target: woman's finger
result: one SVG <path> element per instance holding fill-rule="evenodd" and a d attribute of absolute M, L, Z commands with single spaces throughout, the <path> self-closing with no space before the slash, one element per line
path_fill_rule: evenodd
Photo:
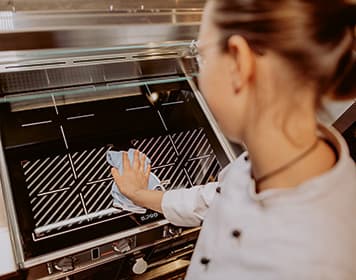
<path fill-rule="evenodd" d="M 125 170 L 129 168 L 130 168 L 130 163 L 127 152 L 123 152 L 122 155 L 122 160 L 123 170 L 122 170 L 124 174 L 124 172 Z"/>
<path fill-rule="evenodd" d="M 140 161 L 140 170 L 141 172 L 145 172 L 145 165 L 147 164 L 145 164 L 147 156 L 145 154 L 141 154 Z"/>
<path fill-rule="evenodd" d="M 149 164 L 148 163 L 147 168 L 145 172 L 145 176 L 148 177 L 149 177 L 151 169 L 151 165 Z"/>
<path fill-rule="evenodd" d="M 115 182 L 118 182 L 120 178 L 120 175 L 118 169 L 117 169 L 113 167 L 111 169 L 111 173 L 113 177 Z"/>
<path fill-rule="evenodd" d="M 140 152 L 137 150 L 135 150 L 134 153 L 134 158 L 132 166 L 135 169 L 139 169 L 140 167 L 140 161 L 139 156 Z"/>

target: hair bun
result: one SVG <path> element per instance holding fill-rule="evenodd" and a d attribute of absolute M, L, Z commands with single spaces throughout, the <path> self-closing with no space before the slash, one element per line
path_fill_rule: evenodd
<path fill-rule="evenodd" d="M 353 3 L 349 2 L 351 3 L 347 3 L 343 8 L 341 12 L 341 17 L 344 21 L 346 26 L 355 27 L 356 25 L 356 2 Z"/>

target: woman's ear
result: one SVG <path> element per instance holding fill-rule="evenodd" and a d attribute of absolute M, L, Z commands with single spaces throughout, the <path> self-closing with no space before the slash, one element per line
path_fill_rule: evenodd
<path fill-rule="evenodd" d="M 233 86 L 236 93 L 240 92 L 242 88 L 244 88 L 248 83 L 253 75 L 255 67 L 255 58 L 253 53 L 246 40 L 242 37 L 238 35 L 234 35 L 229 38 L 228 43 L 228 52 L 232 60 L 231 72 L 233 79 Z"/>

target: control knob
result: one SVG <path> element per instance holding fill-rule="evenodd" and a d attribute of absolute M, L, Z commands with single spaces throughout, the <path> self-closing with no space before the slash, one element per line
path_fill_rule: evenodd
<path fill-rule="evenodd" d="M 71 257 L 64 257 L 54 264 L 55 269 L 62 272 L 66 272 L 74 270 L 74 259 Z"/>
<path fill-rule="evenodd" d="M 124 239 L 114 243 L 113 245 L 113 249 L 116 253 L 123 254 L 131 250 L 132 249 L 132 245 L 133 241 L 132 239 Z"/>
<path fill-rule="evenodd" d="M 142 274 L 146 271 L 148 266 L 147 262 L 142 258 L 144 257 L 139 257 L 141 258 L 136 259 L 134 264 L 132 268 L 132 271 L 136 274 Z"/>

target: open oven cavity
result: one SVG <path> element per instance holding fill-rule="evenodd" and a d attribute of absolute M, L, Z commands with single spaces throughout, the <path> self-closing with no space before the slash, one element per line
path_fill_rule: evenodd
<path fill-rule="evenodd" d="M 101 100 L 71 104 L 62 104 L 55 95 L 48 97 L 47 103 L 52 105 L 30 110 L 13 111 L 8 104 L 3 104 L 0 111 L 1 115 L 1 130 L 16 209 L 26 258 L 37 256 L 117 232 L 134 228 L 164 218 L 156 213 L 149 211 L 144 215 L 133 214 L 112 207 L 110 166 L 106 162 L 105 156 L 108 149 L 125 150 L 132 147 L 146 153 L 152 163 L 152 170 L 162 181 L 166 189 L 188 188 L 216 180 L 218 172 L 227 164 L 228 160 L 208 121 L 187 82 L 134 86 L 130 95 Z"/>

